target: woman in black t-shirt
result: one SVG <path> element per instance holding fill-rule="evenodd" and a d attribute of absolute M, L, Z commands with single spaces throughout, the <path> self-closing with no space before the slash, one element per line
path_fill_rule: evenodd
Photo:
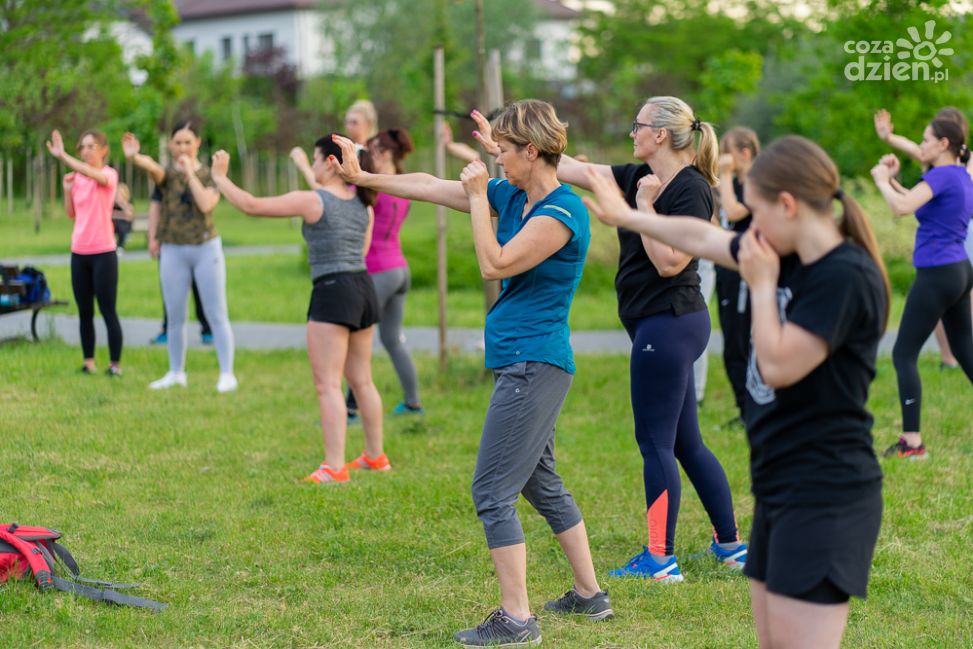
<path fill-rule="evenodd" d="M 686 471 L 709 515 L 716 536 L 709 548 L 718 560 L 731 569 L 741 569 L 746 561 L 746 546 L 739 541 L 729 484 L 721 464 L 702 441 L 697 418 L 693 363 L 705 351 L 710 335 L 710 317 L 700 290 L 697 262 L 692 256 L 630 230 L 619 228 L 620 260 L 615 282 L 621 319 L 632 340 L 631 364 L 631 396 L 636 438 L 642 457 L 647 511 L 648 545 L 610 575 L 640 577 L 662 582 L 683 581 L 674 552 L 674 541 L 681 491 L 679 464 Z M 708 222 L 714 210 L 712 188 L 716 184 L 717 142 L 712 126 L 697 119 L 688 104 L 675 97 L 651 97 L 640 110 L 631 129 L 635 157 L 644 163 L 613 166 L 583 163 L 564 155 L 558 167 L 558 179 L 586 189 L 591 187 L 588 170 L 622 189 L 629 205 L 635 207 L 640 180 L 654 172 L 663 182 L 663 187 L 654 201 L 654 209 L 660 214 L 690 214 Z M 479 131 L 473 135 L 490 150 L 491 146 L 489 124 L 475 115 Z"/>
<path fill-rule="evenodd" d="M 594 173 L 588 174 L 597 200 L 584 199 L 590 210 L 605 223 L 633 230 L 740 272 L 750 287 L 754 344 L 747 377 L 746 425 L 751 449 L 751 474 L 755 511 L 745 572 L 751 579 L 752 608 L 761 647 L 779 646 L 785 638 L 802 638 L 808 647 L 839 647 L 847 619 L 849 595 L 864 597 L 882 513 L 881 472 L 872 447 L 872 418 L 865 406 L 873 377 L 878 344 L 888 319 L 889 285 L 873 234 L 857 203 L 840 190 L 837 168 L 822 149 L 805 138 L 790 135 L 775 142 L 756 158 L 745 183 L 745 196 L 754 220 L 746 233 L 732 233 L 693 218 L 661 217 L 649 211 L 631 211 L 611 184 Z M 642 185 L 640 200 L 645 205 L 661 183 L 652 175 Z M 833 200 L 840 200 L 844 211 L 840 223 L 833 218 Z"/>

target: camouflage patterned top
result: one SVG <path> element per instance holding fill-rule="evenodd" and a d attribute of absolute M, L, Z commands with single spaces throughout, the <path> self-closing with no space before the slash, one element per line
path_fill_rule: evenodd
<path fill-rule="evenodd" d="M 171 165 L 165 168 L 165 178 L 157 185 L 162 195 L 159 223 L 157 227 L 157 239 L 163 243 L 186 245 L 199 245 L 218 236 L 212 217 L 212 213 L 204 214 L 195 203 L 191 190 L 185 176 Z M 196 175 L 204 187 L 215 187 L 209 168 L 202 164 L 196 171 Z"/>

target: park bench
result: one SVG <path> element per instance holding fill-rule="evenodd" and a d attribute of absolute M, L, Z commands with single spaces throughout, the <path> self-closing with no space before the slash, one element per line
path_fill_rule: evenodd
<path fill-rule="evenodd" d="M 51 299 L 32 302 L 25 302 L 20 300 L 26 293 L 26 286 L 23 282 L 13 279 L 16 267 L 10 266 L 3 266 L 3 280 L 0 284 L 0 317 L 20 312 L 31 311 L 31 335 L 35 342 L 40 340 L 37 330 L 37 320 L 40 313 L 44 308 L 55 306 L 67 306 L 67 301 Z"/>

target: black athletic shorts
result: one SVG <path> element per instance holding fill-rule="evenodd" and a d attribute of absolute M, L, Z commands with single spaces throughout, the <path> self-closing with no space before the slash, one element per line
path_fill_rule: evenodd
<path fill-rule="evenodd" d="M 373 282 L 370 276 L 364 271 L 327 274 L 314 279 L 310 303 L 307 316 L 309 321 L 342 325 L 347 327 L 353 332 L 370 327 L 379 320 L 379 309 Z"/>
<path fill-rule="evenodd" d="M 866 598 L 869 571 L 880 528 L 883 504 L 880 487 L 860 497 L 832 505 L 802 504 L 773 504 L 756 501 L 744 573 L 749 577 L 764 582 L 769 592 L 805 601 L 822 604 L 846 603 L 850 596 Z"/>

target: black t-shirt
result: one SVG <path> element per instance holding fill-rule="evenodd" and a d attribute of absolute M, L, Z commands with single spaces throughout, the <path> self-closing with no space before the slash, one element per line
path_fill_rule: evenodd
<path fill-rule="evenodd" d="M 749 208 L 744 201 L 744 189 L 743 185 L 735 175 L 732 180 L 732 184 L 735 197 L 739 203 L 748 209 L 747 215 L 738 221 L 734 222 L 729 222 L 729 229 L 735 232 L 743 232 L 747 230 L 752 220 L 752 216 L 749 211 Z"/>
<path fill-rule="evenodd" d="M 678 275 L 666 278 L 660 275 L 645 251 L 640 233 L 618 228 L 618 237 L 620 245 L 619 268 L 615 278 L 619 315 L 623 319 L 638 319 L 669 310 L 677 316 L 706 309 L 700 290 L 697 259 L 693 259 Z M 659 215 L 694 216 L 709 221 L 713 213 L 714 206 L 711 188 L 702 175 L 694 166 L 688 166 L 679 171 L 654 202 L 654 208 Z M 639 180 L 653 171 L 644 163 L 611 166 L 617 184 L 622 190 L 629 205 L 635 208 Z"/>
<path fill-rule="evenodd" d="M 874 378 L 877 349 L 881 336 L 886 303 L 884 284 L 878 267 L 862 247 L 846 241 L 809 266 L 802 266 L 796 254 L 782 259 L 777 295 L 782 321 L 790 322 L 827 341 L 828 358 L 794 385 L 776 390 L 766 385 L 760 376 L 752 346 L 747 373 L 745 419 L 751 450 L 752 493 L 766 502 L 836 503 L 860 490 L 869 491 L 880 486 L 882 474 L 874 452 L 871 431 L 873 418 L 865 408 L 870 384 Z M 731 242 L 731 253 L 736 259 L 742 234 Z"/>

